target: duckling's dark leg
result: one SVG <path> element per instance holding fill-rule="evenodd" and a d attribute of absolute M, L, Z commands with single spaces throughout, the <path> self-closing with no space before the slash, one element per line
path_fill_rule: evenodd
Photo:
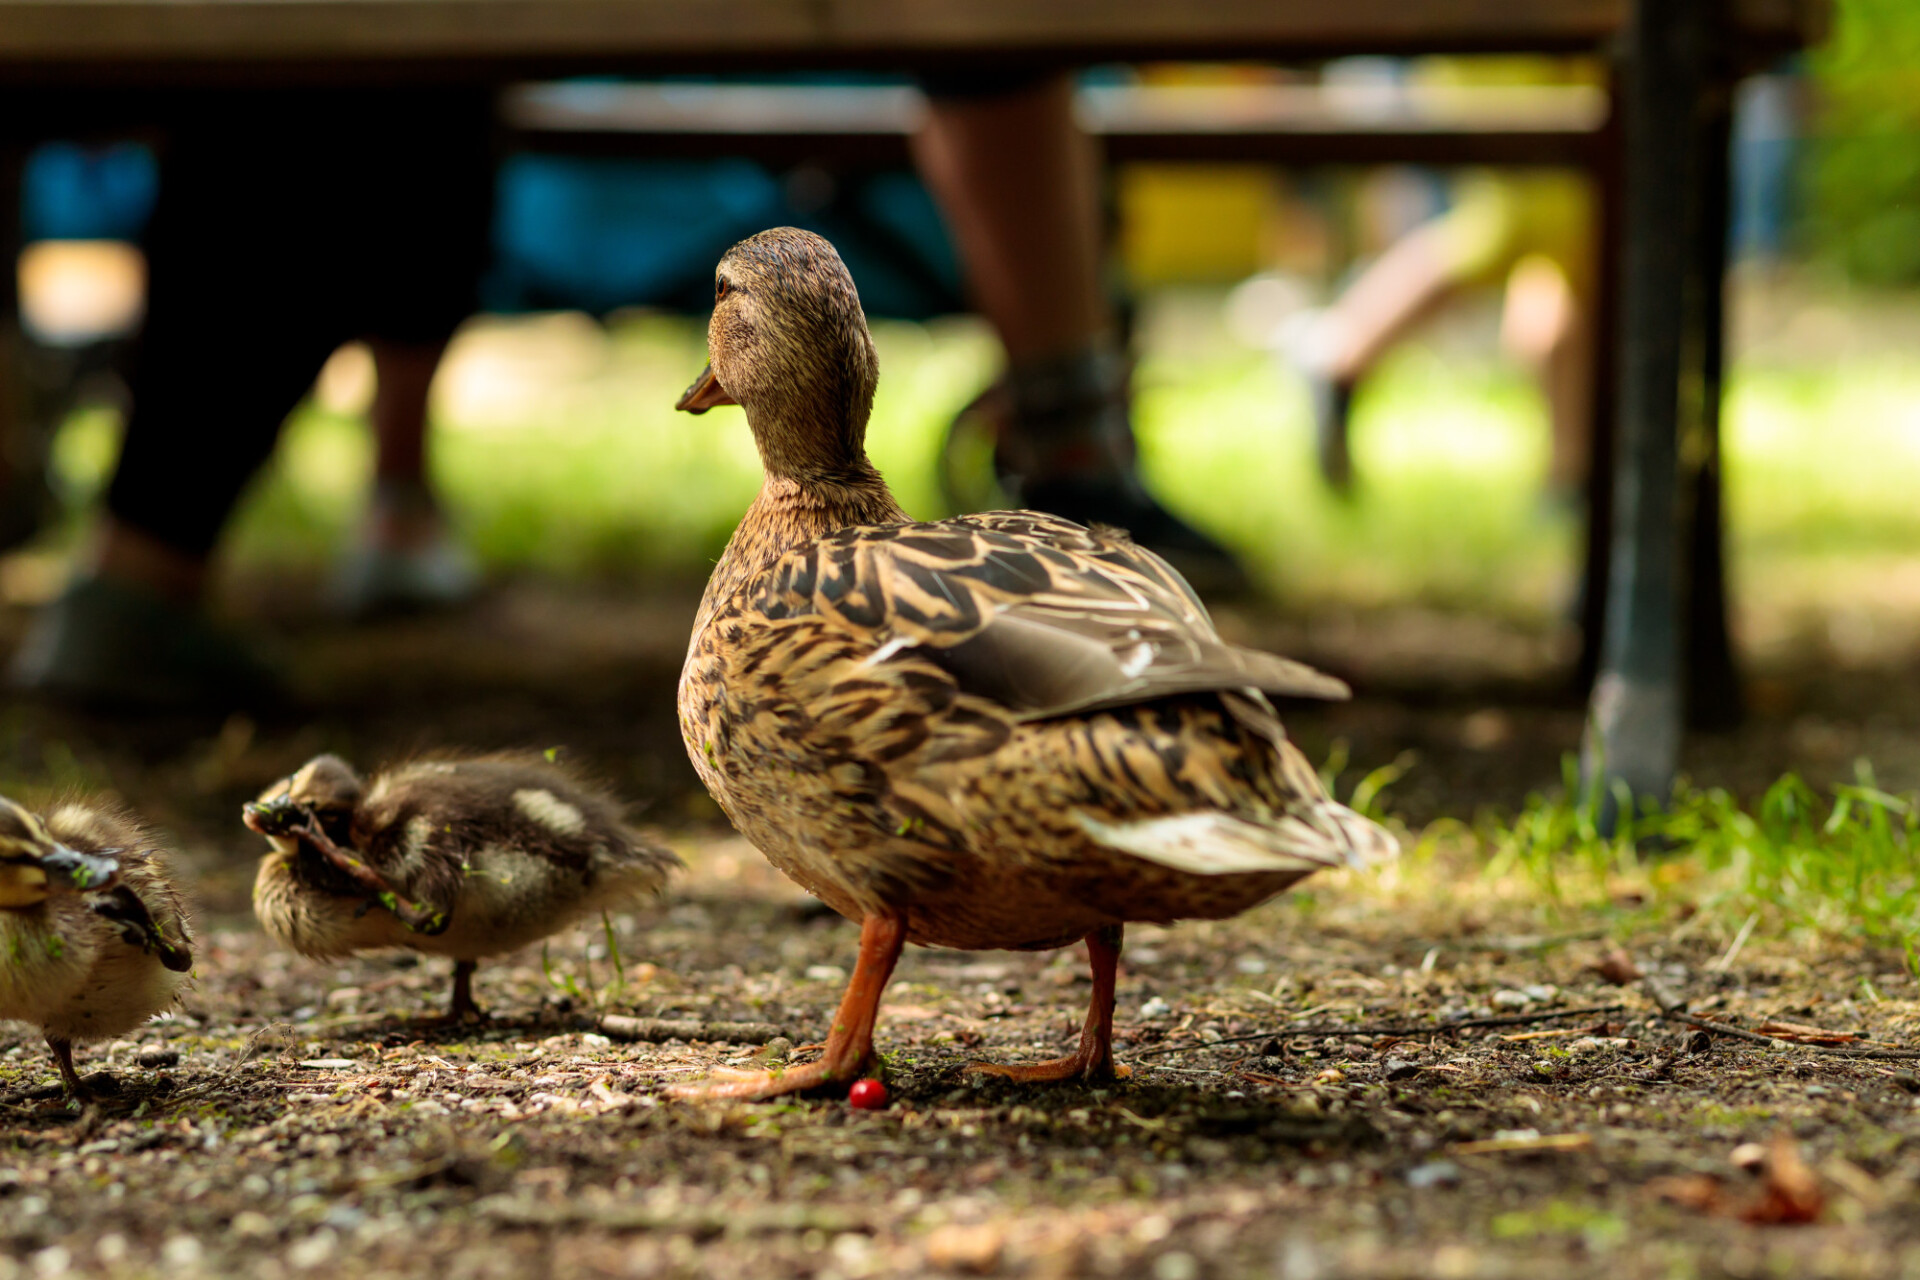
<path fill-rule="evenodd" d="M 474 999 L 472 992 L 472 977 L 477 968 L 477 962 L 472 960 L 456 960 L 453 972 L 453 983 L 449 1014 L 452 1019 L 456 1021 L 484 1019 L 486 1015 Z"/>
<path fill-rule="evenodd" d="M 1079 1046 L 1074 1054 L 1064 1058 L 1026 1065 L 1009 1066 L 983 1062 L 970 1063 L 966 1069 L 1000 1076 L 1024 1083 L 1061 1081 L 1075 1079 L 1103 1080 L 1130 1074 L 1129 1069 L 1114 1065 L 1112 1050 L 1112 1032 L 1117 966 L 1122 944 L 1123 926 L 1114 924 L 1086 936 L 1093 988 Z"/>
<path fill-rule="evenodd" d="M 74 1066 L 71 1041 L 48 1035 L 46 1041 L 55 1061 L 68 1096 L 72 1098 L 83 1099 L 91 1096 Z"/>
<path fill-rule="evenodd" d="M 671 1096 L 690 1098 L 719 1098 L 759 1100 L 834 1084 L 843 1089 L 857 1079 L 873 1057 L 873 1035 L 880 1000 L 905 943 L 905 920 L 891 915 L 869 915 L 863 921 L 856 966 L 836 1015 L 821 1059 L 803 1065 L 683 1086 L 668 1090 Z"/>

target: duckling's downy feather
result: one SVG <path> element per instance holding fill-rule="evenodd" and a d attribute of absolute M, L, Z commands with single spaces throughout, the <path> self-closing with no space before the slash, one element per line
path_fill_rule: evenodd
<path fill-rule="evenodd" d="M 264 794 L 263 801 L 304 804 L 333 841 L 436 923 L 414 928 L 320 852 L 306 834 L 270 835 L 275 848 L 263 861 L 255 885 L 255 911 L 269 932 L 301 953 L 323 959 L 365 949 L 400 947 L 469 961 L 515 950 L 599 910 L 620 910 L 659 890 L 678 858 L 629 827 L 618 803 L 567 769 L 531 755 L 504 754 L 449 760 L 416 760 L 385 769 L 362 786 L 344 763 L 325 756 Z"/>
<path fill-rule="evenodd" d="M 36 906 L 0 909 L 0 1018 L 34 1023 L 53 1041 L 70 1042 L 94 1040 L 130 1031 L 174 1003 L 192 966 L 192 939 L 184 900 L 174 886 L 154 836 L 134 818 L 109 804 L 92 800 L 59 802 L 39 822 L 49 840 L 85 854 L 104 856 L 119 867 L 116 882 L 103 888 L 52 893 Z"/>

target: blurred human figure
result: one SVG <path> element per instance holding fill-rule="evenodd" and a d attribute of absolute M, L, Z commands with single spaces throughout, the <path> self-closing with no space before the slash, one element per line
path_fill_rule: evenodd
<path fill-rule="evenodd" d="M 1395 241 L 1294 337 L 1291 354 L 1310 384 L 1321 473 L 1338 491 L 1349 492 L 1354 481 L 1348 435 L 1351 399 L 1358 383 L 1411 329 L 1465 289 L 1483 283 L 1505 282 L 1501 335 L 1507 350 L 1535 371 L 1547 403 L 1553 433 L 1549 485 L 1556 494 L 1575 496 L 1583 485 L 1588 452 L 1591 372 L 1591 281 L 1586 192 L 1572 175 L 1499 176 L 1475 172 L 1456 183 L 1452 208 Z"/>
<path fill-rule="evenodd" d="M 374 502 L 359 600 L 370 602 L 402 581 L 433 591 L 459 584 L 425 484 L 421 434 L 433 365 L 455 326 L 471 313 L 486 252 L 492 193 L 491 99 L 484 91 L 207 94 L 172 120 L 148 241 L 148 313 L 128 370 L 133 406 L 104 509 L 68 590 L 36 618 L 9 671 L 15 686 L 72 700 L 123 705 L 234 705 L 273 700 L 279 689 L 272 673 L 204 615 L 210 557 L 239 494 L 271 451 L 281 425 L 336 347 L 354 338 L 372 338 L 381 381 L 374 414 L 382 445 L 382 484 Z"/>
<path fill-rule="evenodd" d="M 1166 556 L 1204 592 L 1244 590 L 1245 575 L 1226 549 L 1158 504 L 1139 479 L 1129 405 L 1129 363 L 1103 281 L 1106 254 L 1100 218 L 1100 161 L 1095 143 L 1074 119 L 1072 77 L 1061 72 L 1037 76 L 1016 73 L 1000 77 L 922 77 L 931 102 L 928 120 L 913 142 L 916 166 L 942 209 L 960 254 L 972 301 L 1001 337 L 1008 367 L 1001 385 L 969 410 L 984 417 L 1000 488 L 1018 505 L 1126 528 L 1137 541 Z"/>

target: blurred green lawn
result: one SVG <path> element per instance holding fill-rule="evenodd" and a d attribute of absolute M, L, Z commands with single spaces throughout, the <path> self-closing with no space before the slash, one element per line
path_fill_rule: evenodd
<path fill-rule="evenodd" d="M 1313 471 L 1305 390 L 1265 353 L 1235 343 L 1220 320 L 1217 294 L 1149 302 L 1146 353 L 1136 384 L 1145 472 L 1166 500 L 1237 547 L 1275 600 L 1288 607 L 1409 601 L 1545 620 L 1562 612 L 1574 586 L 1576 516 L 1544 499 L 1545 411 L 1529 379 L 1482 344 L 1441 333 L 1404 345 L 1360 391 L 1354 441 L 1363 488 L 1351 503 L 1330 496 Z M 493 569 L 622 576 L 699 576 L 719 549 L 758 485 L 758 467 L 742 417 L 730 409 L 693 419 L 670 408 L 704 360 L 704 333 L 696 321 L 641 314 L 599 328 L 576 316 L 483 322 L 466 336 L 436 399 L 435 475 L 468 541 Z M 1737 361 L 1727 407 L 1727 458 L 1737 591 L 1768 591 L 1773 584 L 1840 581 L 1920 552 L 1920 365 L 1887 343 L 1836 356 L 1785 342 L 1765 358 Z M 371 442 L 361 419 L 310 403 L 299 412 L 228 542 L 239 569 L 322 566 L 348 538 L 371 470 Z M 870 448 L 909 511 L 943 515 L 933 468 L 946 422 L 994 371 L 995 347 L 977 322 L 875 325 L 882 372 Z M 71 420 L 58 442 L 58 471 L 78 497 L 98 487 L 114 451 L 111 416 L 94 412 Z"/>

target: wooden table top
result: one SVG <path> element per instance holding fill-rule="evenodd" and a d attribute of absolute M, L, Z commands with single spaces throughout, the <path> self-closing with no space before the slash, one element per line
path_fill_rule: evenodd
<path fill-rule="evenodd" d="M 1110 60 L 1307 58 L 1361 52 L 1581 51 L 1598 48 L 1622 28 L 1630 0 L 1110 0 L 0 0 L 0 78 L 11 83 L 61 83 L 110 75 L 184 83 L 290 74 L 324 79 L 382 73 L 521 77 L 596 70 L 757 69 L 779 66 L 920 66 L 1020 59 L 1081 63 Z M 1761 52 L 1799 47 L 1823 33 L 1830 0 L 1731 0 L 1729 16 L 1743 48 Z"/>

